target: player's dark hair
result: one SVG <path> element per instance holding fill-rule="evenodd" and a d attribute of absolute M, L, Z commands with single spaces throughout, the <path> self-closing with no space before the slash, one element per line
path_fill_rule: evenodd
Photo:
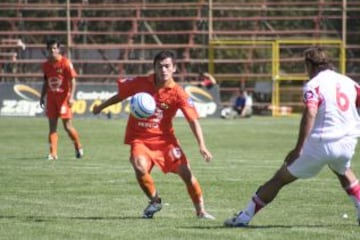
<path fill-rule="evenodd" d="M 330 58 L 327 53 L 323 48 L 316 46 L 317 47 L 312 47 L 305 50 L 304 52 L 305 62 L 309 63 L 310 64 L 319 71 L 322 71 L 328 69 L 334 69 L 334 67 L 332 63 Z"/>
<path fill-rule="evenodd" d="M 175 63 L 175 57 L 173 53 L 173 52 L 167 50 L 163 50 L 165 51 L 162 51 L 156 54 L 153 61 L 153 65 L 154 67 L 156 63 L 163 60 L 167 58 L 171 58 L 174 65 Z"/>
<path fill-rule="evenodd" d="M 56 44 L 58 48 L 59 46 L 60 48 L 61 43 L 56 39 L 48 39 L 46 42 L 46 44 L 47 48 L 48 48 L 53 45 Z"/>

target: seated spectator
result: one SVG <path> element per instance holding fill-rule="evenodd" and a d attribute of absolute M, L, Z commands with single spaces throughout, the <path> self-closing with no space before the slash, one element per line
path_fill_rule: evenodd
<path fill-rule="evenodd" d="M 231 107 L 224 108 L 221 112 L 221 117 L 226 119 L 239 118 L 251 117 L 252 115 L 252 109 L 253 101 L 251 95 L 247 94 L 247 92 L 246 91 L 241 89 L 242 90 L 239 90 L 237 95 L 233 98 L 232 105 Z"/>
<path fill-rule="evenodd" d="M 235 102 L 233 106 L 233 110 L 236 111 L 239 117 L 250 117 L 252 114 L 252 100 L 251 96 L 249 96 L 245 90 L 241 90 L 240 89 L 239 94 L 235 100 Z"/>

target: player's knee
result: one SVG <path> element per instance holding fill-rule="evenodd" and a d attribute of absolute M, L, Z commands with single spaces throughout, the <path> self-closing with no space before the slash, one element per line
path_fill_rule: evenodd
<path fill-rule="evenodd" d="M 139 156 L 141 157 L 132 157 L 131 156 L 130 161 L 136 173 L 143 174 L 147 173 L 148 165 L 146 158 Z"/>
<path fill-rule="evenodd" d="M 193 176 L 191 171 L 188 166 L 184 165 L 180 165 L 177 170 L 178 175 L 181 177 L 186 184 L 190 184 L 194 181 L 196 181 L 196 178 Z"/>

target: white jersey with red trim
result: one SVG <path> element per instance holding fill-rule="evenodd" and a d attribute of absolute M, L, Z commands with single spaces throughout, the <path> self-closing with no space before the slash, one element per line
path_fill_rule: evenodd
<path fill-rule="evenodd" d="M 304 103 L 310 107 L 314 106 L 319 108 L 313 128 L 310 134 L 310 138 L 328 141 L 337 140 L 347 136 L 360 136 L 360 119 L 356 108 L 360 105 L 360 88 L 358 84 L 348 77 L 331 70 L 326 70 L 319 73 L 305 84 L 303 92 L 304 94 Z"/>

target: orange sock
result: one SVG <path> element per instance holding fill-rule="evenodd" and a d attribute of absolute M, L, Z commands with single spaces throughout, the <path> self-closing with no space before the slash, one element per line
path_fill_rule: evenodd
<path fill-rule="evenodd" d="M 144 192 L 148 197 L 149 199 L 153 199 L 157 195 L 153 179 L 150 174 L 147 173 L 139 177 L 137 177 L 138 182 L 140 186 Z"/>
<path fill-rule="evenodd" d="M 204 205 L 202 191 L 199 182 L 194 178 L 192 182 L 192 183 L 187 185 L 187 189 L 190 196 L 198 214 L 204 211 Z"/>
<path fill-rule="evenodd" d="M 81 147 L 80 138 L 79 140 L 79 135 L 75 128 L 70 128 L 68 134 L 71 139 L 73 142 L 76 149 L 80 149 Z"/>
<path fill-rule="evenodd" d="M 53 132 L 55 133 L 49 133 L 48 139 L 50 148 L 50 154 L 53 156 L 57 156 L 57 150 L 58 140 L 58 136 L 57 132 Z"/>

